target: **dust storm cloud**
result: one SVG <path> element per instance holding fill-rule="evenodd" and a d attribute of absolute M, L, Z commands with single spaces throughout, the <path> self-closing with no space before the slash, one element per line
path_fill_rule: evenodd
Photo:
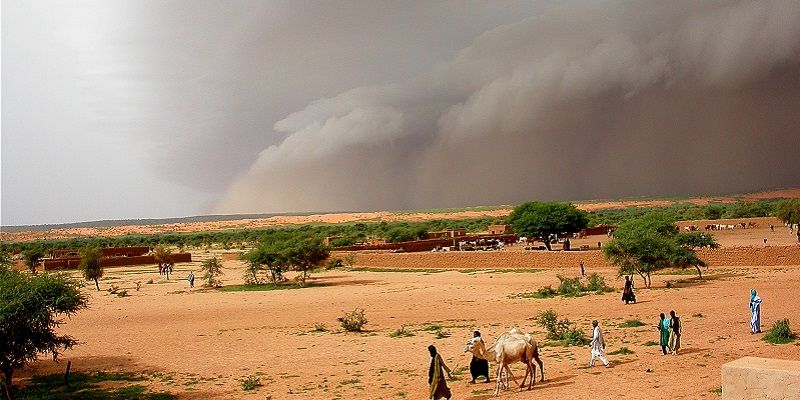
<path fill-rule="evenodd" d="M 480 35 L 451 60 L 405 83 L 357 88 L 313 102 L 276 123 L 273 128 L 287 135 L 284 141 L 263 150 L 249 169 L 234 182 L 216 208 L 219 212 L 391 209 L 513 203 L 531 199 L 579 199 L 621 196 L 732 191 L 800 184 L 800 1 L 729 2 L 686 2 L 615 2 L 558 8 L 518 23 L 496 27 Z"/>

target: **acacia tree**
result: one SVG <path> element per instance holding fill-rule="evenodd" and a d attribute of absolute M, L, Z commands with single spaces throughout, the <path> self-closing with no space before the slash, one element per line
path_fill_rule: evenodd
<path fill-rule="evenodd" d="M 64 321 L 59 317 L 72 315 L 86 307 L 89 299 L 80 291 L 81 283 L 61 274 L 44 274 L 37 276 L 31 276 L 6 268 L 0 268 L 0 370 L 4 377 L 2 385 L 8 398 L 14 400 L 11 388 L 13 373 L 27 364 L 35 360 L 42 354 L 51 354 L 55 360 L 63 351 L 78 343 L 74 338 L 66 334 L 58 335 L 55 330 Z"/>
<path fill-rule="evenodd" d="M 217 287 L 221 286 L 221 282 L 218 280 L 219 276 L 223 275 L 222 268 L 222 264 L 220 260 L 216 257 L 211 258 L 206 260 L 202 262 L 201 268 L 205 273 L 203 279 L 207 281 L 206 285 L 210 287 Z"/>
<path fill-rule="evenodd" d="M 508 223 L 512 225 L 515 232 L 521 236 L 531 237 L 544 242 L 547 249 L 552 250 L 549 237 L 554 234 L 572 234 L 586 228 L 588 224 L 588 214 L 569 203 L 531 201 L 520 205 L 515 208 L 508 218 Z"/>
<path fill-rule="evenodd" d="M 36 269 L 41 259 L 45 255 L 43 250 L 37 247 L 36 247 L 23 251 L 23 259 L 26 265 L 31 273 L 36 274 Z"/>
<path fill-rule="evenodd" d="M 775 216 L 780 219 L 785 223 L 790 224 L 800 224 L 800 199 L 785 199 L 787 200 L 782 200 L 777 203 L 775 209 Z M 800 242 L 800 226 L 796 230 L 798 242 Z"/>
<path fill-rule="evenodd" d="M 306 281 L 309 271 L 323 262 L 329 255 L 329 250 L 327 246 L 322 245 L 321 241 L 313 239 L 298 243 L 297 245 L 288 248 L 285 255 L 289 264 L 296 270 L 300 272 L 301 286 L 305 286 Z"/>
<path fill-rule="evenodd" d="M 99 286 L 98 279 L 102 277 L 104 272 L 100 262 L 102 255 L 100 248 L 94 247 L 86 247 L 79 250 L 79 255 L 81 259 L 79 266 L 79 268 L 82 272 L 84 277 L 87 281 L 94 280 L 97 290 L 100 291 Z"/>
<path fill-rule="evenodd" d="M 275 243 L 270 242 L 263 244 L 257 248 L 249 251 L 241 256 L 242 260 L 246 261 L 248 264 L 245 274 L 250 276 L 254 283 L 258 284 L 257 272 L 266 268 L 270 274 L 268 278 L 270 283 L 277 284 L 284 280 L 283 273 L 287 268 L 287 259 L 284 247 Z"/>
<path fill-rule="evenodd" d="M 614 232 L 615 238 L 602 248 L 606 260 L 619 267 L 619 275 L 637 274 L 641 276 L 647 288 L 651 286 L 651 273 L 669 267 L 682 268 L 695 267 L 702 280 L 702 273 L 700 267 L 706 266 L 705 262 L 697 257 L 695 249 L 701 247 L 715 248 L 719 246 L 709 234 L 695 232 L 682 235 L 673 220 L 663 214 L 657 213 L 652 213 L 622 223 Z"/>

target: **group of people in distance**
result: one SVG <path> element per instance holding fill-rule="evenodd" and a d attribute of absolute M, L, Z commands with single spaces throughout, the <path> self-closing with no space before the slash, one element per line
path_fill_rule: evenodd
<path fill-rule="evenodd" d="M 452 394 L 447 384 L 447 378 L 452 379 L 451 371 L 447 366 L 434 345 L 429 345 L 428 349 L 431 356 L 428 378 L 430 399 L 450 399 Z M 682 323 L 680 318 L 673 309 L 667 318 L 664 313 L 659 313 L 660 320 L 657 327 L 660 333 L 659 342 L 662 352 L 661 356 L 669 354 L 677 355 L 681 347 Z M 611 366 L 605 355 L 606 344 L 598 320 L 592 321 L 593 332 L 590 344 L 591 354 L 589 366 L 593 367 L 597 358 L 607 367 Z M 750 326 L 751 334 L 761 333 L 761 306 L 762 300 L 758 295 L 755 289 L 750 290 L 750 309 L 751 313 Z M 486 377 L 486 382 L 490 382 L 488 360 L 473 355 L 470 363 L 471 383 L 475 383 L 476 379 L 482 376 Z M 627 276 L 622 300 L 627 303 L 631 301 L 635 302 L 632 279 Z M 485 353 L 485 345 L 480 332 L 476 330 L 473 334 L 472 342 L 480 349 L 479 354 Z"/>

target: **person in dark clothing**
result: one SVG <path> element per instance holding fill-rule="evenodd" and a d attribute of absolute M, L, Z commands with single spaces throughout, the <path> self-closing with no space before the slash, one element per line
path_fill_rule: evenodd
<path fill-rule="evenodd" d="M 446 382 L 446 378 L 442 372 L 447 371 L 447 376 L 452 379 L 451 371 L 445 364 L 441 356 L 437 352 L 435 345 L 429 345 L 428 349 L 432 359 L 429 369 L 429 377 L 428 381 L 429 387 L 429 399 L 436 400 L 443 398 L 449 400 L 452 396 L 451 392 Z"/>
<path fill-rule="evenodd" d="M 633 285 L 633 281 L 629 275 L 625 277 L 626 280 L 623 292 L 622 299 L 627 305 L 630 302 L 636 303 L 635 295 L 633 291 L 634 287 Z"/>
<path fill-rule="evenodd" d="M 469 366 L 472 379 L 469 383 L 475 383 L 476 379 L 481 376 L 485 377 L 487 383 L 490 382 L 489 375 L 489 364 L 486 358 L 486 353 L 485 344 L 482 339 L 480 332 L 476 330 L 470 342 L 474 348 L 471 361 Z"/>

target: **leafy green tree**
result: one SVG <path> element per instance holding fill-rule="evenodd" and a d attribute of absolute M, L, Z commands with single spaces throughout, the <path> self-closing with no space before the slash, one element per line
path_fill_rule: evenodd
<path fill-rule="evenodd" d="M 38 265 L 40 260 L 44 257 L 45 253 L 41 248 L 37 247 L 33 247 L 28 249 L 23 252 L 23 259 L 30 272 L 34 274 L 36 273 L 36 269 Z"/>
<path fill-rule="evenodd" d="M 293 246 L 288 248 L 285 254 L 289 264 L 296 270 L 300 272 L 301 286 L 305 286 L 306 281 L 309 271 L 323 262 L 329 255 L 329 249 L 318 240 L 313 239 L 300 242 Z"/>
<path fill-rule="evenodd" d="M 723 214 L 724 214 L 725 210 L 724 206 L 717 204 L 709 204 L 703 211 L 705 219 L 716 220 L 722 218 Z"/>
<path fill-rule="evenodd" d="M 223 275 L 222 268 L 222 264 L 220 260 L 216 257 L 211 258 L 206 260 L 202 262 L 201 268 L 205 273 L 203 279 L 207 281 L 206 285 L 210 287 L 218 287 L 222 285 L 218 278 Z"/>
<path fill-rule="evenodd" d="M 254 281 L 258 284 L 257 272 L 265 268 L 269 271 L 269 281 L 274 284 L 277 284 L 284 280 L 283 273 L 287 268 L 287 258 L 284 253 L 284 247 L 273 242 L 269 242 L 263 244 L 257 248 L 249 251 L 240 258 L 248 263 L 248 271 L 252 276 Z"/>
<path fill-rule="evenodd" d="M 657 213 L 650 213 L 639 218 L 623 222 L 614 232 L 615 238 L 603 247 L 602 251 L 607 260 L 618 267 L 620 275 L 637 274 L 641 276 L 647 288 L 651 286 L 651 274 L 656 271 L 671 267 L 682 268 L 695 267 L 702 279 L 702 273 L 700 268 L 707 265 L 696 256 L 695 249 L 701 247 L 715 248 L 719 246 L 709 234 L 695 232 L 687 234 L 681 234 L 673 219 L 665 214 Z"/>
<path fill-rule="evenodd" d="M 42 354 L 51 354 L 55 360 L 65 350 L 78 343 L 73 337 L 65 334 L 57 334 L 56 329 L 63 323 L 62 316 L 70 316 L 87 307 L 88 299 L 80 290 L 81 283 L 61 274 L 44 274 L 37 276 L 31 276 L 5 268 L 0 268 L 0 371 L 4 376 L 3 385 L 8 398 L 13 399 L 11 388 L 13 373 L 27 364 L 35 360 Z"/>
<path fill-rule="evenodd" d="M 778 202 L 775 207 L 775 216 L 780 219 L 785 223 L 792 224 L 800 224 L 800 199 L 786 199 Z M 796 230 L 798 241 L 800 243 L 800 226 Z"/>
<path fill-rule="evenodd" d="M 549 202 L 542 202 L 535 201 L 522 204 L 516 207 L 507 219 L 512 226 L 515 232 L 521 236 L 532 237 L 544 242 L 548 250 L 552 250 L 548 238 L 554 234 L 572 234 L 586 228 L 588 224 L 588 214 L 569 203 Z"/>
<path fill-rule="evenodd" d="M 99 286 L 98 279 L 102 277 L 104 272 L 103 268 L 100 263 L 102 256 L 101 248 L 95 247 L 85 247 L 80 250 L 79 253 L 81 260 L 78 268 L 82 271 L 83 275 L 86 280 L 94 280 L 97 290 L 100 291 Z"/>

